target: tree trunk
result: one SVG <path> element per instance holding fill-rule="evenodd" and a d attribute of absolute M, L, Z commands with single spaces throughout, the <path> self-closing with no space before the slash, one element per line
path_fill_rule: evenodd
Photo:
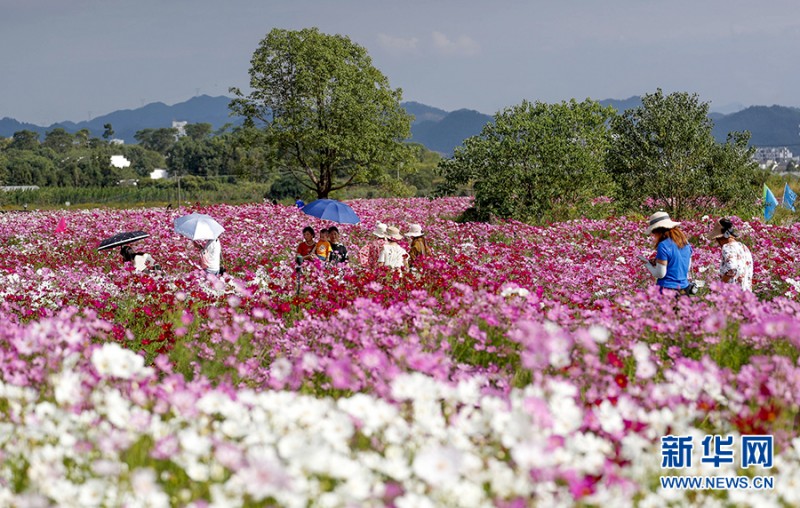
<path fill-rule="evenodd" d="M 319 178 L 317 184 L 317 199 L 327 199 L 332 187 L 332 168 L 326 165 L 322 165 L 319 169 Z"/>

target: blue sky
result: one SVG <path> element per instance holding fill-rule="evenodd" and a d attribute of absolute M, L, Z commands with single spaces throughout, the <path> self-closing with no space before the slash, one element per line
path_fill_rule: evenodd
<path fill-rule="evenodd" d="M 374 0 L 0 0 L 0 115 L 42 125 L 64 120 L 79 121 L 156 101 L 172 104 L 199 94 L 224 95 L 229 86 L 247 87 L 249 60 L 259 41 L 274 27 L 293 29 L 315 26 L 325 32 L 344 34 L 368 49 L 375 64 L 395 87 L 403 88 L 404 98 L 449 110 L 468 108 L 490 114 L 524 100 L 556 102 L 572 98 L 621 99 L 656 90 L 693 92 L 715 109 L 726 109 L 730 104 L 800 106 L 800 70 L 796 48 L 800 48 L 800 3 L 795 0 L 742 1 L 738 0 L 571 0 L 533 1 L 413 0 L 394 1 Z"/>

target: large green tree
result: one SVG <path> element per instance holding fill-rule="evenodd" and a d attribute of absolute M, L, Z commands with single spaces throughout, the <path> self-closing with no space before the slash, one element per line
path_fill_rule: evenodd
<path fill-rule="evenodd" d="M 66 131 L 64 128 L 58 127 L 46 133 L 45 138 L 41 145 L 43 147 L 49 148 L 59 153 L 63 153 L 73 148 L 74 136 Z"/>
<path fill-rule="evenodd" d="M 134 138 L 146 149 L 156 151 L 163 155 L 167 154 L 177 141 L 179 131 L 175 128 L 147 128 L 138 131 L 134 134 Z"/>
<path fill-rule="evenodd" d="M 493 216 L 529 221 L 562 218 L 577 214 L 595 197 L 610 192 L 610 179 L 602 170 L 609 137 L 606 123 L 613 114 L 613 109 L 603 107 L 597 102 L 589 100 L 579 103 L 574 100 L 557 104 L 533 103 L 527 101 L 499 112 L 483 129 L 480 135 L 466 139 L 462 147 L 457 148 L 453 157 L 440 162 L 439 167 L 445 179 L 445 191 L 452 192 L 460 186 L 473 186 L 478 217 L 485 220 Z"/>
<path fill-rule="evenodd" d="M 641 106 L 627 110 L 611 121 L 612 139 L 607 164 L 609 170 L 619 185 L 619 197 L 632 205 L 638 206 L 650 199 L 654 208 L 664 209 L 677 219 L 684 216 L 691 210 L 702 214 L 719 206 L 738 207 L 752 206 L 758 196 L 758 184 L 762 177 L 756 163 L 751 160 L 752 149 L 748 148 L 749 132 L 732 132 L 725 143 L 717 143 L 712 134 L 713 123 L 708 117 L 709 105 L 700 101 L 697 95 L 682 92 L 665 95 L 659 88 L 655 93 L 644 95 Z"/>
<path fill-rule="evenodd" d="M 403 142 L 410 134 L 410 118 L 400 105 L 401 89 L 391 89 L 387 78 L 374 66 L 366 50 L 345 36 L 324 34 L 315 28 L 296 31 L 273 28 L 262 41 L 251 58 L 250 79 L 251 92 L 245 96 L 237 87 L 230 90 L 236 97 L 230 104 L 231 111 L 246 118 L 248 122 L 264 125 L 270 139 L 278 150 L 284 165 L 282 169 L 324 199 L 332 191 L 374 176 L 411 157 Z"/>

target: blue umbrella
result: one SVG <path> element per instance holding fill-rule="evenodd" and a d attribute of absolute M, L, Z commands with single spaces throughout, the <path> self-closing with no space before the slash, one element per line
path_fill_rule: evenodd
<path fill-rule="evenodd" d="M 330 199 L 319 199 L 308 204 L 302 207 L 301 211 L 311 216 L 326 220 L 344 224 L 356 224 L 361 221 L 351 207 L 339 201 Z"/>

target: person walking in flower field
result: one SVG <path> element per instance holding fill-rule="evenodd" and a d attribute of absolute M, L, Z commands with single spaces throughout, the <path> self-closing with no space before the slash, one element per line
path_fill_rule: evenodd
<path fill-rule="evenodd" d="M 411 239 L 409 247 L 409 265 L 413 267 L 416 259 L 422 256 L 430 256 L 431 252 L 421 227 L 419 224 L 409 224 L 409 231 L 404 236 Z"/>
<path fill-rule="evenodd" d="M 732 222 L 727 218 L 721 218 L 709 234 L 709 238 L 715 241 L 721 248 L 720 276 L 723 282 L 736 284 L 746 291 L 752 291 L 753 265 L 752 255 L 748 247 L 737 240 L 739 235 L 734 228 Z"/>
<path fill-rule="evenodd" d="M 639 258 L 645 261 L 645 266 L 656 279 L 656 283 L 662 290 L 669 289 L 686 295 L 690 288 L 690 283 L 688 278 L 693 250 L 685 233 L 679 228 L 680 222 L 672 221 L 667 212 L 657 212 L 650 216 L 647 230 L 647 234 L 652 235 L 655 242 L 656 253 L 654 259 Z"/>
<path fill-rule="evenodd" d="M 376 238 L 368 243 L 363 248 L 359 249 L 358 254 L 359 263 L 365 267 L 376 267 L 380 256 L 386 243 L 386 239 L 387 225 L 382 223 L 378 222 L 375 227 L 372 233 Z"/>
<path fill-rule="evenodd" d="M 387 241 L 382 250 L 378 259 L 378 264 L 386 266 L 395 269 L 408 269 L 408 252 L 401 246 L 396 241 L 403 239 L 398 228 L 393 226 L 387 227 L 386 239 Z"/>

